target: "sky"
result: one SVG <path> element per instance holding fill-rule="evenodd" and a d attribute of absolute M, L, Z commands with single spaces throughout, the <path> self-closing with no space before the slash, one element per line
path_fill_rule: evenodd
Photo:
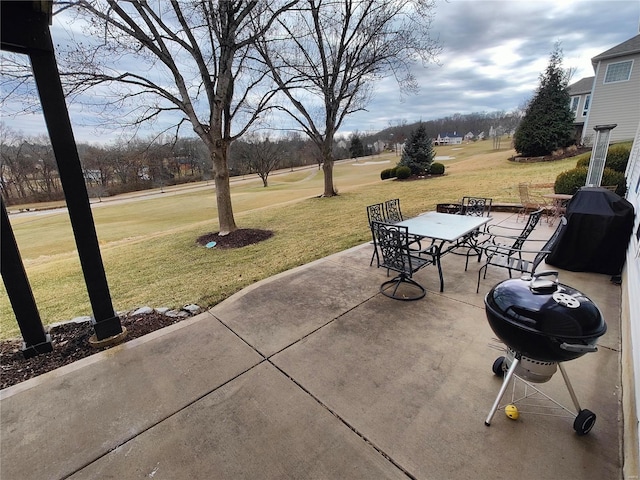
<path fill-rule="evenodd" d="M 591 58 L 637 35 L 640 27 L 640 0 L 438 0 L 431 32 L 440 42 L 442 50 L 437 63 L 424 68 L 420 65 L 413 69 L 419 84 L 418 94 L 401 95 L 395 80 L 389 78 L 375 82 L 373 97 L 366 110 L 352 115 L 346 119 L 339 133 L 346 136 L 355 131 L 366 133 L 378 131 L 393 125 L 441 118 L 458 113 L 463 114 L 478 112 L 511 111 L 523 105 L 534 93 L 556 42 L 560 42 L 564 56 L 563 67 L 576 70 L 570 83 L 594 75 Z M 70 110 L 76 141 L 95 144 L 113 142 L 120 132 L 97 132 L 87 121 L 81 105 L 71 105 Z M 6 125 L 27 135 L 45 134 L 46 130 L 41 115 L 14 117 L 2 113 L 1 119 Z M 55 43 L 65 33 L 54 18 L 52 34 Z"/>

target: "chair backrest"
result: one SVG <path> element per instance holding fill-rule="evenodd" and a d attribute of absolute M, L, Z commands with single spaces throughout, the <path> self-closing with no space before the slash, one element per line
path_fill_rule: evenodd
<path fill-rule="evenodd" d="M 520 183 L 518 186 L 519 193 L 521 204 L 525 207 L 533 203 L 530 197 L 529 188 L 529 184 L 527 183 Z"/>
<path fill-rule="evenodd" d="M 374 241 L 381 254 L 381 258 L 379 266 L 385 268 L 399 272 L 407 273 L 410 277 L 413 272 L 409 250 L 408 231 L 408 227 L 395 225 L 382 222 L 372 221 L 372 228 Z"/>
<path fill-rule="evenodd" d="M 527 222 L 525 226 L 511 247 L 513 249 L 518 250 L 522 249 L 523 244 L 534 229 L 541 217 L 545 209 L 540 209 L 531 213 L 528 218 Z"/>
<path fill-rule="evenodd" d="M 559 220 L 558 226 L 553 234 L 545 244 L 540 252 L 535 257 L 532 265 L 532 269 L 531 273 L 535 273 L 535 271 L 539 265 L 553 249 L 556 243 L 567 223 L 566 217 L 562 216 Z"/>
<path fill-rule="evenodd" d="M 392 223 L 403 221 L 403 218 L 400 207 L 400 199 L 393 199 L 385 201 L 385 217 L 387 222 Z"/>
<path fill-rule="evenodd" d="M 462 200 L 461 205 L 462 205 L 461 212 L 463 215 L 472 216 L 477 216 L 481 217 L 485 216 L 489 216 L 491 210 L 492 202 L 492 198 L 473 197 L 469 197 L 465 196 Z"/>
<path fill-rule="evenodd" d="M 378 203 L 371 205 L 367 206 L 367 214 L 369 226 L 371 227 L 373 221 L 383 222 L 385 221 L 384 210 L 384 203 Z"/>

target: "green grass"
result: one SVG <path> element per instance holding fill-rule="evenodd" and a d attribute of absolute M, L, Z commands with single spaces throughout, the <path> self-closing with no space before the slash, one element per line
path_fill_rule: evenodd
<path fill-rule="evenodd" d="M 155 194 L 131 203 L 106 202 L 93 209 L 103 260 L 115 309 L 122 311 L 145 305 L 176 308 L 189 303 L 210 307 L 256 281 L 370 240 L 365 206 L 390 198 L 400 198 L 405 217 L 436 208 L 435 204 L 458 200 L 464 195 L 491 196 L 495 202 L 519 203 L 516 185 L 522 181 L 532 182 L 537 193 L 550 193 L 557 173 L 575 167 L 575 159 L 533 164 L 514 164 L 506 159 L 514 153 L 509 149 L 491 150 L 492 142 L 486 141 L 457 147 L 437 147 L 437 154 L 457 157 L 443 162 L 448 167 L 445 176 L 424 180 L 403 182 L 380 179 L 380 171 L 396 164 L 398 157 L 388 154 L 336 164 L 334 173 L 335 183 L 340 195 L 333 198 L 318 198 L 323 189 L 323 172 L 317 168 L 272 174 L 266 189 L 259 178 L 233 179 L 232 198 L 238 227 L 274 230 L 274 237 L 258 244 L 235 250 L 206 249 L 195 244 L 196 238 L 205 233 L 218 231 L 213 186 L 193 190 L 177 189 Z M 40 217 L 12 217 L 11 221 L 42 319 L 45 324 L 92 314 L 67 214 L 56 213 Z M 0 288 L 0 338 L 16 337 L 20 334 L 3 284 Z"/>

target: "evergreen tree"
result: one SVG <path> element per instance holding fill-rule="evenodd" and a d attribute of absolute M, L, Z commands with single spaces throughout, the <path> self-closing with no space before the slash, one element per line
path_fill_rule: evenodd
<path fill-rule="evenodd" d="M 534 97 L 528 105 L 524 116 L 514 135 L 514 146 L 517 152 L 525 156 L 542 156 L 547 155 L 559 148 L 566 147 L 574 143 L 574 129 L 573 124 L 574 116 L 570 109 L 570 95 L 568 89 L 569 74 L 562 67 L 563 54 L 557 43 L 545 71 L 540 78 L 540 84 Z"/>
<path fill-rule="evenodd" d="M 349 150 L 350 150 L 351 158 L 356 158 L 361 157 L 365 155 L 363 143 L 358 133 L 353 133 L 351 137 L 350 145 Z"/>
<path fill-rule="evenodd" d="M 414 175 L 422 175 L 429 172 L 430 168 L 435 156 L 435 152 L 433 148 L 433 144 L 427 133 L 425 126 L 421 123 L 416 130 L 412 131 L 404 147 L 401 159 L 397 166 L 405 166 L 409 167 Z"/>

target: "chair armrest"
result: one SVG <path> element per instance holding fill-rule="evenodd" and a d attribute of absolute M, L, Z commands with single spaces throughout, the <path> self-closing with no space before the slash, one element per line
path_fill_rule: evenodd
<path fill-rule="evenodd" d="M 486 228 L 486 233 L 488 233 L 494 235 L 490 232 L 493 230 L 491 229 L 498 228 L 510 231 L 520 232 L 522 231 L 522 227 L 510 227 L 497 224 L 488 224 Z M 499 234 L 494 234 L 497 235 L 501 235 Z"/>
<path fill-rule="evenodd" d="M 498 254 L 513 255 L 514 253 L 523 254 L 529 254 L 527 253 L 536 254 L 543 253 L 548 254 L 552 252 L 549 250 L 539 250 L 519 249 L 515 249 L 506 245 L 496 244 L 488 245 L 483 248 L 488 256 L 490 251 L 494 254 Z"/>

